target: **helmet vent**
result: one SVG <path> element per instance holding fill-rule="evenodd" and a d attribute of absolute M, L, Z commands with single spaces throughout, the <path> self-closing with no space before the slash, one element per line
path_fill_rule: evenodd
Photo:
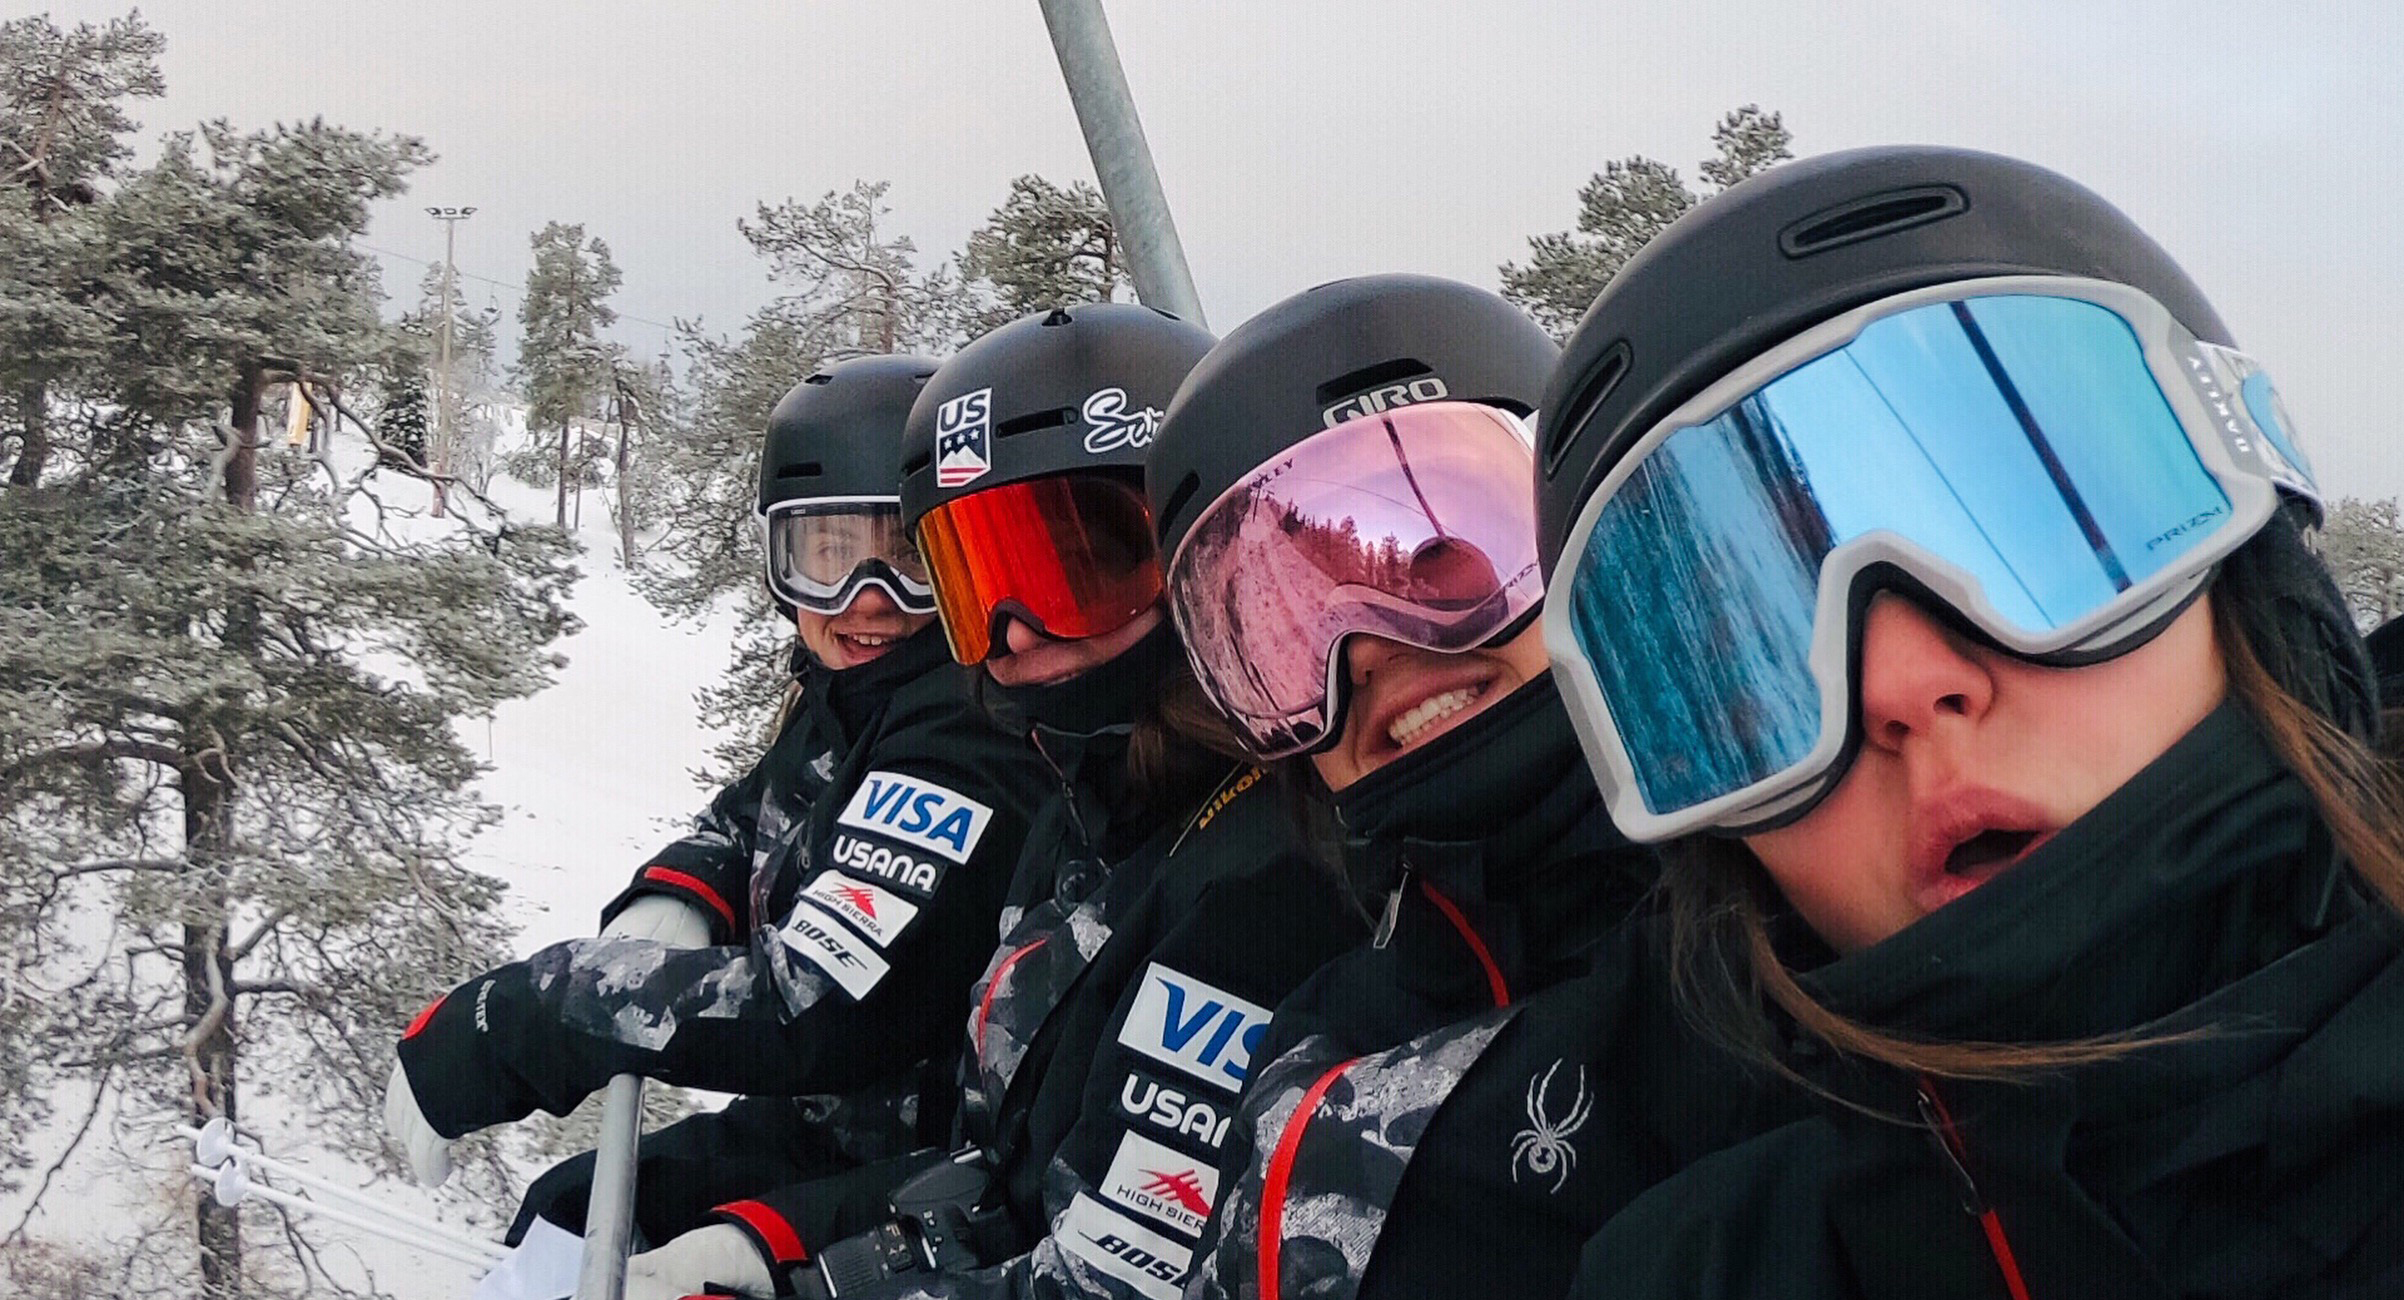
<path fill-rule="evenodd" d="M 1021 434 L 1064 426 L 1071 423 L 1076 413 L 1069 408 L 1055 408 L 1051 410 L 1028 413 L 1002 422 L 994 428 L 995 438 L 1006 438 Z"/>
<path fill-rule="evenodd" d="M 1783 229 L 1778 236 L 1780 248 L 1787 257 L 1797 259 L 1955 216 L 1968 209 L 1967 195 L 1953 186 L 1938 184 L 1888 191 L 1822 210 Z"/>
<path fill-rule="evenodd" d="M 1395 358 L 1365 367 L 1330 380 L 1317 386 L 1315 396 L 1316 402 L 1323 406 L 1338 399 L 1367 391 L 1395 381 L 1432 373 L 1432 368 L 1422 361 L 1412 358 Z"/>
<path fill-rule="evenodd" d="M 825 385 L 833 382 L 833 376 L 829 373 L 821 371 L 810 375 L 803 380 L 804 384 L 815 385 Z"/>
<path fill-rule="evenodd" d="M 820 477 L 823 473 L 822 462 L 810 461 L 783 466 L 778 469 L 775 476 L 778 480 Z"/>
<path fill-rule="evenodd" d="M 1543 473 L 1548 480 L 1558 471 L 1561 462 L 1586 414 L 1591 412 L 1605 400 L 1628 373 L 1632 360 L 1632 349 L 1624 338 L 1612 343 L 1590 369 L 1590 376 L 1578 396 L 1566 410 L 1539 412 L 1539 425 L 1543 447 Z"/>
<path fill-rule="evenodd" d="M 1052 327 L 1066 325 L 1072 323 L 1073 318 L 1066 308 L 1055 307 L 1042 319 L 1041 325 L 1045 327 Z"/>
<path fill-rule="evenodd" d="M 932 463 L 933 455 L 931 451 L 925 451 L 909 457 L 903 467 L 903 476 L 907 477 L 915 474 L 927 468 Z"/>

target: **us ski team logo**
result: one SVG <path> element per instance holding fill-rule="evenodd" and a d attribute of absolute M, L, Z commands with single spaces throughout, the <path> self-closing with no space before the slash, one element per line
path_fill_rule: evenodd
<path fill-rule="evenodd" d="M 821 873 L 802 892 L 803 896 L 817 903 L 852 925 L 880 948 L 887 947 L 912 922 L 919 911 L 919 906 L 875 885 L 835 871 Z"/>
<path fill-rule="evenodd" d="M 1124 1135 L 1101 1186 L 1102 1194 L 1120 1205 L 1184 1233 L 1199 1237 L 1208 1221 L 1218 1190 L 1218 1173 L 1212 1165 L 1131 1132 Z"/>
<path fill-rule="evenodd" d="M 958 488 L 990 472 L 990 422 L 991 390 L 989 386 L 947 401 L 938 407 L 936 435 L 936 468 L 938 485 L 943 488 Z"/>
<path fill-rule="evenodd" d="M 945 787 L 897 771 L 879 770 L 867 773 L 839 818 L 839 823 L 961 863 L 967 862 L 992 816 L 991 808 Z"/>

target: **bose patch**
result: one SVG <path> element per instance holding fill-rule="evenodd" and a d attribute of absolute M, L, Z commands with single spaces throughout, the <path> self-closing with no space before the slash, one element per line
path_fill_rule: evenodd
<path fill-rule="evenodd" d="M 863 1000 L 888 972 L 890 965 L 814 903 L 799 900 L 780 932 L 784 943 L 839 984 L 856 1001 Z"/>
<path fill-rule="evenodd" d="M 880 948 L 887 947 L 911 922 L 920 910 L 918 906 L 872 884 L 834 871 L 821 872 L 802 892 L 802 896 L 818 903 L 853 926 Z"/>
<path fill-rule="evenodd" d="M 966 863 L 992 817 L 991 808 L 947 788 L 898 772 L 882 770 L 868 772 L 839 818 L 838 822 L 945 857 L 955 863 Z"/>
<path fill-rule="evenodd" d="M 1085 1192 L 1078 1192 L 1060 1220 L 1059 1236 L 1064 1248 L 1102 1271 L 1127 1282 L 1152 1300 L 1179 1300 L 1181 1292 L 1177 1284 L 1191 1266 L 1191 1250 L 1132 1221 Z"/>
<path fill-rule="evenodd" d="M 1156 962 L 1148 967 L 1136 1000 L 1117 1041 L 1141 1053 L 1234 1093 L 1246 1079 L 1251 1053 L 1268 1031 L 1272 1012 Z"/>
<path fill-rule="evenodd" d="M 1218 1173 L 1210 1162 L 1187 1156 L 1133 1132 L 1125 1133 L 1101 1186 L 1103 1197 L 1198 1239 L 1207 1223 L 1218 1193 Z"/>

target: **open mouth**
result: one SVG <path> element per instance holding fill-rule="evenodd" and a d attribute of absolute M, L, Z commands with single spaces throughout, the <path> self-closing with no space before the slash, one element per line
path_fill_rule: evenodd
<path fill-rule="evenodd" d="M 1942 868 L 1950 875 L 1970 875 L 1985 869 L 2006 865 L 2025 855 L 2042 837 L 2041 831 L 1989 829 L 1956 846 L 1946 857 Z"/>
<path fill-rule="evenodd" d="M 1397 749 L 1406 748 L 1440 722 L 1469 708 L 1488 688 L 1489 683 L 1480 683 L 1444 692 L 1423 701 L 1407 710 L 1388 725 L 1387 734 L 1389 740 Z"/>
<path fill-rule="evenodd" d="M 873 658 L 881 655 L 902 638 L 897 636 L 856 633 L 835 632 L 835 638 L 853 658 Z"/>

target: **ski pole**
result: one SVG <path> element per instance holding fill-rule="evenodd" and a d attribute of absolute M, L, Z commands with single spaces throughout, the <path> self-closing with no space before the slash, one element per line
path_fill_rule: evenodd
<path fill-rule="evenodd" d="M 588 1200 L 583 1250 L 575 1300 L 623 1300 L 625 1269 L 632 1238 L 637 1144 L 641 1135 L 643 1079 L 638 1075 L 622 1074 L 612 1078 L 607 1089 Z"/>
<path fill-rule="evenodd" d="M 239 1147 L 232 1140 L 230 1125 L 220 1116 L 198 1130 L 187 1125 L 175 1128 L 175 1133 L 194 1140 L 196 1157 L 200 1165 L 216 1167 L 230 1160 L 341 1199 L 369 1212 L 433 1237 L 458 1242 L 472 1248 L 502 1250 L 443 1223 L 387 1206 L 359 1189 L 350 1188 L 312 1174 L 262 1153 Z"/>
<path fill-rule="evenodd" d="M 220 1205 L 231 1208 L 248 1199 L 254 1198 L 361 1230 L 416 1249 L 485 1269 L 495 1267 L 507 1253 L 504 1248 L 463 1238 L 432 1239 L 404 1231 L 390 1223 L 345 1211 L 341 1208 L 251 1181 L 239 1162 L 230 1162 L 214 1169 L 194 1162 L 189 1166 L 192 1175 L 212 1181 L 212 1195 Z"/>

